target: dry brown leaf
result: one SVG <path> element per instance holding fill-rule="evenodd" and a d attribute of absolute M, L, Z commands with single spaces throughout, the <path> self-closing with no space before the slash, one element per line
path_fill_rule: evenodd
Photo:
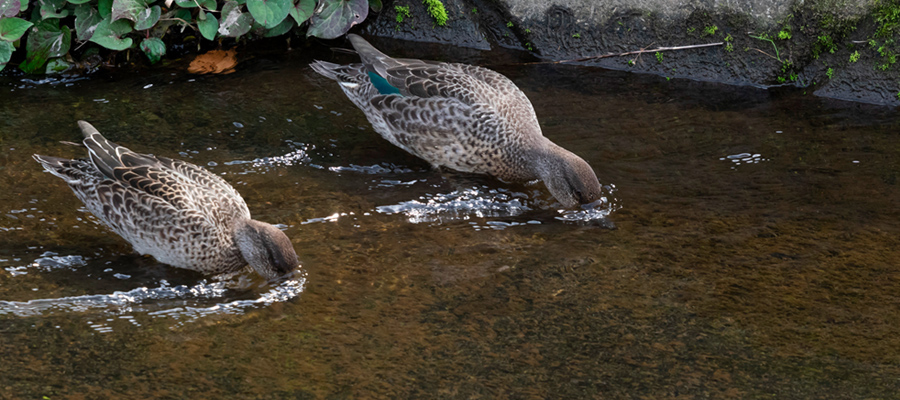
<path fill-rule="evenodd" d="M 227 51 L 219 50 L 213 50 L 203 54 L 198 55 L 190 64 L 188 68 L 188 72 L 196 74 L 204 74 L 208 73 L 221 74 L 226 74 L 234 72 L 234 68 L 237 63 L 236 55 L 236 51 L 232 49 Z"/>

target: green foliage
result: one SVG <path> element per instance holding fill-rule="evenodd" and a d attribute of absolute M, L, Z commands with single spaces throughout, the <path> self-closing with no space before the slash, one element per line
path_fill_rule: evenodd
<path fill-rule="evenodd" d="M 514 26 L 513 22 L 509 21 L 506 23 L 506 27 L 508 28 L 512 28 Z"/>
<path fill-rule="evenodd" d="M 396 22 L 399 24 L 403 22 L 404 18 L 410 18 L 410 11 L 409 6 L 403 6 L 395 5 L 394 7 L 396 14 Z"/>
<path fill-rule="evenodd" d="M 661 63 L 662 63 L 663 59 L 664 58 L 662 53 L 660 52 L 655 52 L 655 56 L 658 62 Z"/>
<path fill-rule="evenodd" d="M 877 25 L 873 38 L 869 42 L 870 46 L 875 49 L 884 62 L 876 67 L 884 72 L 897 62 L 898 45 L 897 38 L 900 34 L 900 0 L 877 0 L 873 12 Z"/>
<path fill-rule="evenodd" d="M 438 26 L 445 26 L 449 18 L 443 4 L 440 0 L 423 0 L 423 4 L 427 5 L 427 10 L 430 15 L 434 18 Z"/>
<path fill-rule="evenodd" d="M 349 28 L 362 22 L 366 17 L 368 13 L 368 2 L 365 0 L 330 0 L 323 5 L 319 5 L 310 19 L 310 25 L 307 31 L 307 37 L 314 36 L 326 39 L 332 39 L 340 36 L 346 33 Z"/>
<path fill-rule="evenodd" d="M 833 54 L 837 50 L 837 46 L 831 36 L 827 35 L 821 35 L 817 37 L 817 40 L 814 44 L 812 50 L 813 57 L 817 59 L 820 55 L 826 52 Z"/>
<path fill-rule="evenodd" d="M 259 0 L 257 1 L 248 1 L 246 4 L 248 10 L 255 21 L 267 29 L 273 28 L 281 23 L 288 16 L 290 9 L 294 6 L 291 0 Z"/>
<path fill-rule="evenodd" d="M 900 33 L 900 0 L 877 0 L 875 4 L 874 15 L 878 26 L 874 35 L 877 38 L 894 38 L 896 33 Z"/>
<path fill-rule="evenodd" d="M 860 57 L 860 55 L 859 51 L 856 51 L 850 55 L 849 61 L 852 63 L 854 63 L 858 61 Z"/>
<path fill-rule="evenodd" d="M 26 61 L 19 65 L 26 72 L 39 72 L 49 59 L 65 55 L 69 50 L 71 43 L 71 32 L 69 28 L 64 26 L 60 28 L 58 19 L 50 19 L 40 22 L 34 26 L 27 37 L 26 46 Z"/>
<path fill-rule="evenodd" d="M 166 0 L 31 0 L 31 9 L 28 0 L 0 0 L 0 70 L 4 69 L 18 52 L 23 54 L 19 68 L 28 73 L 58 72 L 70 68 L 70 62 L 86 51 L 95 51 L 99 48 L 114 51 L 139 50 L 154 64 L 166 54 L 169 43 L 167 35 L 191 29 L 181 39 L 214 41 L 223 38 L 238 38 L 250 34 L 266 37 L 285 35 L 298 26 L 308 26 L 307 35 L 330 39 L 340 36 L 367 17 L 370 9 L 378 11 L 382 6 L 381 0 L 175 0 L 167 5 Z M 442 25 L 446 22 L 446 14 L 439 0 L 425 0 L 441 5 L 432 14 L 445 16 Z M 190 35 L 191 30 L 200 35 Z"/>
<path fill-rule="evenodd" d="M 780 57 L 778 49 L 774 42 L 775 41 L 766 34 L 767 33 L 762 33 L 761 35 L 757 36 L 750 35 L 751 38 L 757 39 L 762 41 L 766 41 L 772 44 L 774 48 L 775 52 L 775 59 L 779 61 L 782 61 Z"/>
<path fill-rule="evenodd" d="M 6 18 L 0 19 L 0 40 L 8 42 L 15 42 L 25 33 L 27 29 L 31 27 L 33 23 L 22 19 L 12 17 L 14 18 Z"/>
<path fill-rule="evenodd" d="M 576 33 L 571 36 L 574 38 L 581 38 L 581 37 L 580 33 Z"/>
<path fill-rule="evenodd" d="M 702 35 L 700 36 L 710 36 L 715 35 L 718 29 L 718 27 L 714 25 L 712 26 L 706 26 Z"/>
<path fill-rule="evenodd" d="M 788 40 L 792 38 L 791 26 L 785 26 L 778 34 L 778 38 L 782 40 Z"/>
<path fill-rule="evenodd" d="M 794 65 L 789 61 L 784 61 L 782 64 L 781 70 L 786 76 L 778 76 L 776 80 L 780 83 L 784 83 L 796 81 L 798 79 L 798 75 L 795 71 Z"/>
<path fill-rule="evenodd" d="M 161 39 L 152 37 L 150 38 L 146 38 L 141 42 L 140 47 L 141 49 L 146 55 L 151 62 L 151 63 L 155 63 L 159 61 L 166 51 L 165 45 Z"/>
<path fill-rule="evenodd" d="M 833 68 L 831 68 L 829 67 L 826 72 L 826 76 L 830 79 L 834 78 L 833 77 L 834 72 Z"/>
<path fill-rule="evenodd" d="M 726 34 L 728 35 L 724 38 L 724 42 L 726 43 L 725 47 L 725 51 L 728 52 L 733 52 L 734 48 L 731 42 L 734 40 L 731 34 Z"/>

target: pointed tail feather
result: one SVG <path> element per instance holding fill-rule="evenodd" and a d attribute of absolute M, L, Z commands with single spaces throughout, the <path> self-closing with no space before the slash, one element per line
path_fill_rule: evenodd
<path fill-rule="evenodd" d="M 85 121 L 77 121 L 85 138 L 83 142 L 88 149 L 89 155 L 92 162 L 104 175 L 110 178 L 114 178 L 115 176 L 113 171 L 115 167 L 121 166 L 119 146 L 114 143 L 110 142 L 100 134 L 98 130 Z M 129 149 L 121 148 L 127 151 Z"/>
<path fill-rule="evenodd" d="M 353 34 L 348 34 L 347 37 L 359 55 L 363 63 L 369 71 L 374 72 L 380 76 L 384 77 L 387 76 L 386 70 L 392 59 L 374 47 L 360 36 Z"/>
<path fill-rule="evenodd" d="M 57 157 L 34 154 L 33 158 L 42 165 L 45 170 L 58 177 L 64 180 L 68 183 L 72 183 L 80 180 L 80 177 L 72 174 L 72 164 L 74 160 Z"/>
<path fill-rule="evenodd" d="M 338 64 L 322 61 L 317 60 L 310 64 L 310 67 L 316 72 L 330 79 L 335 80 L 339 80 L 337 74 L 337 69 L 343 66 Z"/>

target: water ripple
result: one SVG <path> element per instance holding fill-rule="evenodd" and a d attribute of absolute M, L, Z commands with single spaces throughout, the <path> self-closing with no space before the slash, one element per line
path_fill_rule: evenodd
<path fill-rule="evenodd" d="M 301 276 L 284 281 L 253 299 L 237 300 L 215 304 L 211 306 L 201 306 L 200 302 L 228 297 L 231 292 L 230 286 L 236 283 L 232 281 L 218 281 L 210 283 L 204 280 L 192 286 L 183 285 L 171 286 L 164 279 L 158 288 L 141 287 L 126 291 L 116 291 L 111 294 L 101 294 L 30 300 L 26 301 L 0 301 L 0 315 L 12 315 L 20 317 L 42 316 L 59 312 L 76 313 L 99 309 L 111 313 L 143 312 L 153 318 L 170 317 L 186 322 L 195 321 L 202 317 L 214 314 L 240 314 L 250 308 L 263 307 L 274 303 L 287 301 L 298 296 L 305 289 L 306 279 Z M 160 300 L 194 300 L 194 305 L 160 309 L 163 304 L 153 302 Z"/>
<path fill-rule="evenodd" d="M 378 206 L 375 211 L 385 214 L 401 214 L 406 216 L 410 223 L 438 223 L 475 217 L 481 218 L 488 217 L 504 217 L 517 216 L 532 209 L 526 204 L 527 195 L 523 193 L 513 192 L 503 189 L 491 189 L 484 186 L 458 190 L 445 194 L 428 194 L 416 200 L 407 201 L 394 205 Z"/>

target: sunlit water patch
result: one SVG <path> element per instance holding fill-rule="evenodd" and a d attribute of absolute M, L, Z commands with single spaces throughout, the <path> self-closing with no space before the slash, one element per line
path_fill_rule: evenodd
<path fill-rule="evenodd" d="M 251 160 L 234 160 L 225 162 L 224 165 L 244 165 L 249 167 L 243 171 L 237 173 L 242 174 L 265 172 L 268 168 L 287 166 L 304 165 L 319 169 L 324 169 L 324 167 L 313 163 L 309 153 L 316 149 L 316 145 L 287 141 L 288 145 L 292 148 L 292 151 L 286 154 L 278 156 L 262 157 Z"/>
<path fill-rule="evenodd" d="M 74 269 L 78 267 L 86 265 L 84 258 L 78 255 L 59 256 L 58 254 L 51 252 L 45 252 L 31 263 L 24 265 L 7 267 L 3 268 L 13 276 L 25 275 L 30 271 L 39 271 L 46 272 L 59 269 Z"/>
<path fill-rule="evenodd" d="M 615 184 L 611 184 L 602 186 L 603 192 L 606 194 L 593 203 L 583 205 L 578 209 L 572 210 L 562 209 L 557 211 L 560 215 L 555 218 L 562 221 L 582 224 L 594 224 L 610 228 L 614 228 L 614 224 L 609 220 L 609 216 L 621 207 L 619 201 L 613 196 L 616 190 Z"/>
<path fill-rule="evenodd" d="M 760 162 L 768 161 L 769 159 L 763 158 L 761 154 L 741 153 L 718 158 L 721 161 L 728 161 L 732 163 L 731 169 L 736 169 L 735 167 L 742 164 L 756 164 Z"/>
<path fill-rule="evenodd" d="M 180 325 L 198 320 L 204 317 L 215 315 L 234 315 L 244 313 L 251 309 L 264 307 L 275 303 L 288 301 L 299 296 L 305 288 L 306 277 L 296 276 L 268 289 L 261 293 L 255 293 L 250 299 L 236 299 L 244 296 L 247 284 L 238 280 L 226 280 L 209 282 L 205 280 L 193 285 L 171 285 L 165 280 L 161 280 L 158 287 L 140 287 L 125 291 L 116 291 L 110 294 L 99 294 L 15 301 L 0 300 L 0 316 L 30 317 L 55 315 L 62 313 L 87 313 L 93 318 L 97 317 L 96 312 L 112 316 L 126 314 L 130 314 L 131 318 L 169 318 L 178 322 L 174 325 Z M 137 320 L 131 320 L 133 324 L 140 325 Z M 108 327 L 105 323 L 96 327 Z"/>
<path fill-rule="evenodd" d="M 450 221 L 490 217 L 508 217 L 517 216 L 532 209 L 527 205 L 528 195 L 520 192 L 514 192 L 504 189 L 492 189 L 485 186 L 457 190 L 444 194 L 427 194 L 418 199 L 404 202 L 394 205 L 379 206 L 375 209 L 378 213 L 403 215 L 412 223 L 442 223 Z"/>
<path fill-rule="evenodd" d="M 335 166 L 327 168 L 331 171 L 339 173 L 349 172 L 374 175 L 387 174 L 402 174 L 415 172 L 414 170 L 404 167 L 388 163 L 379 164 L 367 166 L 363 166 L 352 164 L 348 166 Z"/>
<path fill-rule="evenodd" d="M 612 195 L 615 191 L 615 185 L 607 185 L 603 187 L 606 195 L 591 204 L 585 205 L 576 210 L 562 209 L 554 209 L 559 203 L 549 203 L 542 199 L 539 190 L 531 194 L 484 186 L 462 189 L 444 194 L 427 194 L 418 199 L 403 202 L 393 205 L 377 206 L 375 212 L 390 215 L 403 215 L 411 223 L 427 223 L 440 224 L 462 220 L 490 218 L 503 218 L 527 216 L 529 212 L 536 210 L 555 210 L 558 215 L 555 219 L 571 223 L 584 223 L 612 227 L 608 217 L 621 206 Z M 507 221 L 493 220 L 482 223 L 470 223 L 476 230 L 489 229 L 504 229 L 509 227 L 542 223 L 536 219 L 524 221 Z"/>

